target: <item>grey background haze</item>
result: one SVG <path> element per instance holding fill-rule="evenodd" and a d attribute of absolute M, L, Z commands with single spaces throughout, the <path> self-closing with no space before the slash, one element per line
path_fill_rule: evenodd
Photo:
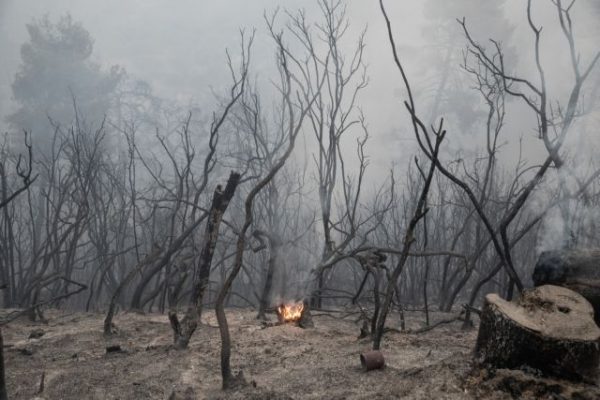
<path fill-rule="evenodd" d="M 106 68 L 115 64 L 123 66 L 131 76 L 148 81 L 157 95 L 174 100 L 183 105 L 191 102 L 210 103 L 214 91 L 228 84 L 225 66 L 225 49 L 237 50 L 240 28 L 257 29 L 257 38 L 253 56 L 253 69 L 256 74 L 270 75 L 273 62 L 271 39 L 266 36 L 263 14 L 279 6 L 291 9 L 306 8 L 309 17 L 318 18 L 317 2 L 302 0 L 234 0 L 218 1 L 168 0 L 0 0 L 0 117 L 15 111 L 16 106 L 11 99 L 11 84 L 20 64 L 20 46 L 28 39 L 25 24 L 47 13 L 52 21 L 69 12 L 75 21 L 80 21 L 95 40 L 93 59 Z M 401 103 L 404 93 L 392 62 L 384 24 L 377 1 L 352 0 L 347 3 L 353 37 L 368 24 L 366 59 L 369 68 L 370 84 L 361 97 L 360 104 L 365 113 L 372 137 L 369 153 L 372 159 L 371 173 L 377 174 L 395 164 L 403 165 L 414 152 L 412 133 L 402 127 L 408 127 L 408 119 Z M 426 33 L 432 29 L 431 15 L 426 15 L 424 4 L 435 5 L 436 1 L 387 0 L 387 6 L 394 25 L 398 46 L 413 83 L 417 88 L 427 80 L 428 71 L 432 70 L 431 58 L 425 56 L 426 50 L 436 45 Z M 520 70 L 528 77 L 534 73 L 531 36 L 525 17 L 525 2 L 518 0 L 507 0 L 504 4 L 504 16 L 486 14 L 476 6 L 486 1 L 476 2 L 466 20 L 473 26 L 476 36 L 482 41 L 498 33 L 483 31 L 488 21 L 504 17 L 514 28 L 503 41 L 515 47 Z M 565 44 L 556 23 L 556 15 L 549 1 L 537 1 L 534 11 L 536 21 L 544 27 L 543 56 L 551 68 L 548 72 L 549 81 L 559 83 L 550 89 L 553 96 L 564 101 L 571 79 Z M 584 61 L 588 59 L 590 50 L 598 43 L 598 13 L 593 12 L 597 0 L 580 0 L 575 11 L 576 29 Z M 529 136 L 535 122 L 518 110 L 511 114 L 507 124 L 513 139 L 525 136 L 524 146 L 533 161 L 543 152 L 539 142 Z M 451 125 L 447 126 L 451 133 L 452 149 L 457 150 L 479 145 L 480 141 Z M 462 15 L 443 15 L 450 22 Z M 0 125 L 1 131 L 9 130 L 3 119 Z M 510 160 L 516 153 L 509 151 L 504 154 Z M 457 41 L 457 48 L 464 48 L 464 41 Z M 441 7 L 448 0 L 437 0 Z"/>

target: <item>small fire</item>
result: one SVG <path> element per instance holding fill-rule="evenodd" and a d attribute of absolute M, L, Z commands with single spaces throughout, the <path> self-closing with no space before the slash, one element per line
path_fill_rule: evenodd
<path fill-rule="evenodd" d="M 277 309 L 279 318 L 281 322 L 296 322 L 300 320 L 302 316 L 302 313 L 304 309 L 304 304 L 301 302 L 297 303 L 285 304 L 280 305 Z"/>

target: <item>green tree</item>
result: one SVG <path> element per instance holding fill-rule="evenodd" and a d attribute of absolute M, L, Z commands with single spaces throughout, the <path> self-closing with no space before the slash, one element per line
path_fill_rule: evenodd
<path fill-rule="evenodd" d="M 110 108 L 112 96 L 124 73 L 120 67 L 112 66 L 107 72 L 91 60 L 94 42 L 89 32 L 78 22 L 74 21 L 68 13 L 52 23 L 47 15 L 26 25 L 30 40 L 21 46 L 22 62 L 12 85 L 13 98 L 19 106 L 18 110 L 6 118 L 10 125 L 16 132 L 24 129 L 30 132 L 37 149 L 42 149 L 51 141 L 53 130 L 52 121 L 57 124 L 67 126 L 73 123 L 75 115 L 83 116 L 88 123 L 93 124 L 102 120 Z"/>

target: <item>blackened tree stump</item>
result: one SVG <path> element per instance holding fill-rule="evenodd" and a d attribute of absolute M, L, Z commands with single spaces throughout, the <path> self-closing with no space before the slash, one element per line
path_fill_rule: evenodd
<path fill-rule="evenodd" d="M 546 285 L 525 291 L 520 299 L 515 302 L 505 301 L 495 294 L 486 295 L 475 351 L 476 359 L 482 363 L 488 363 L 499 368 L 513 368 L 528 365 L 550 375 L 571 379 L 595 382 L 598 376 L 598 366 L 600 358 L 600 330 L 593 320 L 593 309 L 589 302 L 576 292 L 558 286 Z"/>
<path fill-rule="evenodd" d="M 536 286 L 548 284 L 565 287 L 577 292 L 587 299 L 593 305 L 595 312 L 595 317 L 597 324 L 600 324 L 600 250 L 594 249 L 570 249 L 568 250 L 562 250 L 542 252 L 536 264 L 532 278 Z"/>

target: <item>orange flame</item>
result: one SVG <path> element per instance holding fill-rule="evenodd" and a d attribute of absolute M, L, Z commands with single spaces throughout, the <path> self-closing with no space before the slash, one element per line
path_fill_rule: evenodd
<path fill-rule="evenodd" d="M 304 309 L 304 305 L 301 301 L 300 303 L 282 304 L 277 308 L 280 319 L 284 322 L 295 322 L 300 320 L 302 316 L 302 313 Z"/>

